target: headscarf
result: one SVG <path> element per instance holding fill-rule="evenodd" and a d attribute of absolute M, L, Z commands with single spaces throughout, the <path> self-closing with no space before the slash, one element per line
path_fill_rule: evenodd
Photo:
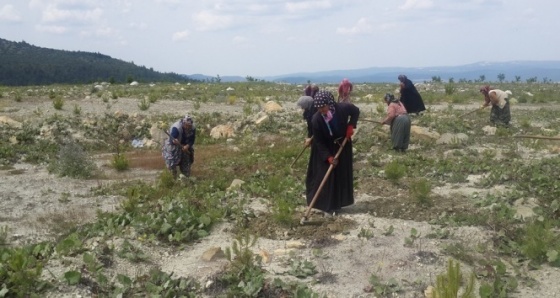
<path fill-rule="evenodd" d="M 300 108 L 306 110 L 312 108 L 313 106 L 314 101 L 312 97 L 310 96 L 301 96 L 296 103 Z"/>
<path fill-rule="evenodd" d="M 479 90 L 481 92 L 485 94 L 486 95 L 488 94 L 491 89 L 489 85 L 484 85 L 486 86 L 482 86 Z"/>
<path fill-rule="evenodd" d="M 333 94 L 329 91 L 323 90 L 322 91 L 318 91 L 314 98 L 314 107 L 318 109 L 323 107 L 323 106 L 327 105 L 329 106 L 329 110 L 326 116 L 326 121 L 330 121 L 335 113 L 335 102 Z"/>
<path fill-rule="evenodd" d="M 182 122 L 183 124 L 188 123 L 192 125 L 194 128 L 194 122 L 192 118 L 188 115 L 184 115 L 186 116 L 182 119 Z"/>
<path fill-rule="evenodd" d="M 334 115 L 335 109 L 335 102 L 333 94 L 329 91 L 323 90 L 317 92 L 314 98 L 314 107 L 316 108 L 320 108 L 326 105 L 329 105 L 329 109 Z"/>
<path fill-rule="evenodd" d="M 386 93 L 384 97 L 384 99 L 387 104 L 392 103 L 398 103 L 399 101 L 399 99 L 394 97 L 394 95 L 390 93 Z"/>
<path fill-rule="evenodd" d="M 352 85 L 350 81 L 346 78 L 344 78 L 340 84 L 339 87 L 339 92 L 340 90 L 343 94 L 344 92 L 344 96 L 347 96 L 350 92 L 352 89 Z"/>
<path fill-rule="evenodd" d="M 407 79 L 406 75 L 402 75 L 402 74 L 398 76 L 398 80 L 402 82 L 403 82 Z"/>
<path fill-rule="evenodd" d="M 319 87 L 315 84 L 312 84 L 311 93 L 311 97 L 314 97 L 317 92 L 319 91 Z"/>
<path fill-rule="evenodd" d="M 183 122 L 192 124 L 193 122 L 191 116 L 187 115 L 185 115 L 184 119 L 183 117 Z"/>

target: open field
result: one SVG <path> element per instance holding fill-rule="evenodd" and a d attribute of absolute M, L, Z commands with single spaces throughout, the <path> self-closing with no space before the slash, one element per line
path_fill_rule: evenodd
<path fill-rule="evenodd" d="M 295 103 L 301 94 L 302 86 L 261 83 L 214 84 L 135 86 L 116 85 L 0 87 L 0 245 L 0 295 L 48 297 L 178 296 L 193 297 L 421 297 L 458 285 L 462 294 L 468 289 L 471 275 L 473 297 L 560 297 L 560 235 L 560 141 L 517 137 L 521 135 L 560 137 L 560 86 L 556 84 L 499 84 L 500 89 L 513 91 L 512 124 L 509 128 L 489 127 L 489 109 L 462 116 L 478 108 L 482 101 L 477 85 L 425 83 L 418 87 L 429 110 L 422 116 L 413 117 L 414 130 L 410 149 L 405 155 L 392 152 L 387 128 L 359 120 L 354 139 L 355 203 L 331 219 L 314 212 L 308 224 L 299 224 L 306 203 L 303 194 L 308 151 L 290 169 L 290 165 L 302 148 L 305 124 Z M 176 182 L 166 173 L 159 149 L 165 127 L 187 113 L 193 116 L 198 131 L 192 177 Z M 361 110 L 361 119 L 380 120 L 384 115 L 383 94 L 396 90 L 396 84 L 356 84 L 353 101 Z M 449 262 L 459 264 L 463 282 L 458 284 L 447 271 Z M 226 136 L 213 137 L 219 127 Z M 335 85 L 320 87 L 335 90 Z"/>

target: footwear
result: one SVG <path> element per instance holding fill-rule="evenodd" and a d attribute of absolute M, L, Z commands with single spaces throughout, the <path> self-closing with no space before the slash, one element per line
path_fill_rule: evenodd
<path fill-rule="evenodd" d="M 330 211 L 326 212 L 323 212 L 323 217 L 327 218 L 331 218 L 335 216 L 336 214 L 336 212 Z"/>

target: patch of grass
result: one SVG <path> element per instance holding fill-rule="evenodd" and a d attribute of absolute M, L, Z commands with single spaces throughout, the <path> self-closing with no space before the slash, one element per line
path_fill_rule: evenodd
<path fill-rule="evenodd" d="M 508 294 L 514 292 L 518 286 L 518 282 L 515 277 L 509 275 L 506 270 L 506 265 L 500 259 L 483 263 L 481 268 L 477 272 L 477 276 L 481 278 L 481 283 L 479 289 L 480 298 L 509 297 Z"/>
<path fill-rule="evenodd" d="M 54 109 L 58 110 L 62 110 L 62 109 L 64 105 L 64 99 L 63 101 L 62 97 L 57 96 L 54 100 L 53 98 L 53 105 Z"/>
<path fill-rule="evenodd" d="M 9 227 L 7 226 L 0 226 L 0 246 L 3 246 L 8 244 L 8 239 Z"/>
<path fill-rule="evenodd" d="M 532 261 L 536 262 L 538 264 L 546 262 L 550 260 L 554 263 L 558 260 L 557 255 L 560 250 L 560 241 L 557 234 L 552 231 L 552 226 L 550 221 L 542 220 L 543 221 L 535 220 L 525 225 L 521 234 L 521 250 L 524 255 Z M 554 252 L 556 252 L 556 258 L 554 253 Z"/>
<path fill-rule="evenodd" d="M 26 297 L 31 293 L 38 295 L 38 296 L 50 287 L 50 283 L 41 279 L 42 271 L 46 258 L 52 253 L 41 249 L 41 245 L 22 248 L 6 249 L 2 249 L 2 265 L 0 268 L 0 279 L 3 285 L 1 290 L 2 296 L 9 297 Z"/>
<path fill-rule="evenodd" d="M 437 276 L 433 294 L 433 298 L 455 298 L 459 297 L 464 298 L 472 298 L 476 297 L 474 293 L 475 276 L 474 273 L 470 274 L 468 279 L 461 294 L 459 296 L 459 290 L 463 282 L 463 276 L 461 272 L 459 263 L 457 263 L 450 259 L 448 262 L 447 272 Z"/>
<path fill-rule="evenodd" d="M 306 278 L 310 276 L 315 275 L 317 272 L 316 267 L 311 261 L 296 257 L 291 259 L 290 268 L 287 273 L 298 278 Z"/>
<path fill-rule="evenodd" d="M 410 194 L 419 204 L 427 206 L 432 206 L 433 202 L 430 196 L 431 190 L 431 184 L 428 180 L 424 178 L 420 178 L 415 180 L 411 182 L 409 190 Z"/>
<path fill-rule="evenodd" d="M 375 293 L 378 297 L 391 297 L 396 296 L 398 292 L 402 291 L 401 287 L 396 280 L 397 279 L 392 278 L 387 281 L 384 281 L 376 275 L 372 274 L 369 279 L 369 286 L 364 290 L 367 292 L 371 292 Z"/>
<path fill-rule="evenodd" d="M 131 244 L 126 238 L 122 245 L 120 250 L 116 253 L 119 257 L 124 258 L 134 263 L 144 262 L 148 260 L 149 259 L 147 255 L 140 249 Z"/>
<path fill-rule="evenodd" d="M 67 176 L 73 178 L 81 178 L 85 179 L 93 177 L 97 168 L 92 160 L 81 146 L 75 142 L 69 142 L 61 147 L 56 159 L 49 164 L 49 171 L 57 174 L 60 176 Z"/>
<path fill-rule="evenodd" d="M 14 101 L 19 102 L 23 101 L 22 100 L 22 96 L 21 93 L 17 92 L 14 95 Z"/>
<path fill-rule="evenodd" d="M 254 254 L 250 248 L 256 244 L 257 236 L 252 237 L 248 234 L 244 236 L 238 236 L 233 242 L 231 247 L 226 248 L 225 255 L 229 262 L 229 266 L 219 279 L 227 285 L 227 296 L 257 296 L 259 292 L 263 289 L 264 283 L 264 271 L 262 268 L 262 257 Z"/>
<path fill-rule="evenodd" d="M 82 208 L 75 207 L 72 208 L 48 212 L 37 216 L 32 219 L 29 219 L 29 225 L 40 231 L 45 231 L 52 236 L 57 237 L 75 229 L 78 226 L 84 225 L 88 221 L 92 219 L 92 216 L 88 215 L 87 211 Z"/>
<path fill-rule="evenodd" d="M 80 107 L 76 104 L 74 104 L 73 113 L 73 114 L 77 116 L 81 115 L 82 112 L 81 107 Z"/>
<path fill-rule="evenodd" d="M 368 240 L 374 237 L 373 231 L 369 229 L 365 228 L 361 228 L 357 236 L 360 238 L 364 238 L 364 239 Z"/>
<path fill-rule="evenodd" d="M 145 111 L 149 109 L 150 107 L 150 101 L 144 98 L 145 99 L 140 100 L 140 103 L 139 101 L 138 106 L 141 111 Z"/>
<path fill-rule="evenodd" d="M 474 255 L 474 253 L 471 248 L 468 247 L 463 244 L 465 243 L 459 242 L 455 242 L 444 246 L 443 251 L 445 253 L 455 258 L 456 259 L 466 263 L 466 264 L 473 265 L 476 263 L 477 259 Z"/>
<path fill-rule="evenodd" d="M 120 153 L 116 153 L 118 154 L 114 154 L 112 160 L 111 165 L 118 171 L 124 171 L 129 169 L 129 161 L 126 156 L 127 155 Z"/>
<path fill-rule="evenodd" d="M 385 172 L 385 177 L 391 181 L 395 183 L 405 176 L 407 170 L 406 166 L 397 161 L 392 161 L 387 164 L 386 164 L 384 168 Z"/>

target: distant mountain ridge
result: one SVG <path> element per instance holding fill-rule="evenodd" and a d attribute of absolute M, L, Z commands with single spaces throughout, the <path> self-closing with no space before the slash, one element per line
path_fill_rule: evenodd
<path fill-rule="evenodd" d="M 0 85 L 32 85 L 86 83 L 98 81 L 112 81 L 121 83 L 133 80 L 141 82 L 154 82 L 217 81 L 217 77 L 200 74 L 189 75 L 173 73 L 164 73 L 136 65 L 132 62 L 127 62 L 99 53 L 59 50 L 37 47 L 24 42 L 14 42 L 0 38 Z M 520 79 L 521 83 L 533 78 L 536 82 L 560 82 L 560 61 L 509 61 L 507 62 L 480 62 L 457 66 L 419 67 L 372 67 L 360 69 L 323 71 L 317 72 L 302 72 L 289 74 L 259 77 L 227 76 L 218 77 L 220 82 L 245 82 L 249 79 L 298 84 L 304 84 L 310 81 L 314 83 L 337 83 L 346 78 L 355 83 L 378 83 L 382 82 L 395 83 L 399 74 L 405 74 L 414 82 L 431 81 L 434 76 L 446 82 L 452 77 L 456 82 L 461 80 L 475 81 L 484 76 L 486 82 L 498 82 L 498 75 L 503 75 L 506 82 Z"/>
<path fill-rule="evenodd" d="M 188 77 L 173 73 L 162 73 L 142 66 L 138 66 L 131 62 L 127 62 L 98 53 L 49 49 L 31 45 L 25 42 L 13 42 L 0 38 L 0 85 L 10 85 L 14 86 L 33 85 L 88 83 L 99 81 L 111 81 L 124 83 L 132 80 L 142 82 L 156 82 L 160 81 L 177 82 L 191 81 Z"/>
<path fill-rule="evenodd" d="M 431 81 L 434 76 L 439 77 L 443 82 L 447 82 L 451 77 L 456 82 L 462 79 L 468 81 L 476 81 L 483 75 L 486 81 L 498 81 L 498 75 L 504 74 L 504 81 L 515 81 L 517 75 L 522 83 L 535 77 L 539 83 L 546 79 L 549 82 L 560 82 L 560 61 L 509 61 L 507 62 L 480 62 L 457 66 L 417 67 L 375 67 L 347 70 L 336 70 L 316 72 L 304 72 L 255 78 L 267 81 L 303 84 L 309 81 L 316 83 L 339 83 L 344 77 L 355 83 L 380 83 L 384 82 L 393 83 L 397 80 L 398 75 L 403 74 L 415 82 Z M 221 77 L 221 82 L 235 82 L 246 81 L 246 77 L 236 76 Z M 194 79 L 201 80 L 208 80 L 213 77 L 198 74 L 188 76 Z"/>

